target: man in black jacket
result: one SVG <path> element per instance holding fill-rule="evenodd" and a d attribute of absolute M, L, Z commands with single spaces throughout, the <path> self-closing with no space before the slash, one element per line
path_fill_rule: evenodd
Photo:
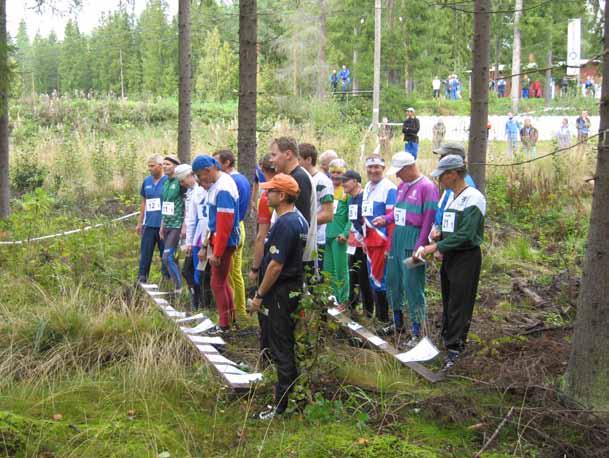
<path fill-rule="evenodd" d="M 407 117 L 403 124 L 403 130 L 405 146 L 405 151 L 413 155 L 415 159 L 417 158 L 419 146 L 418 141 L 418 133 L 420 129 L 420 122 L 416 117 L 414 108 L 410 107 L 407 110 Z"/>

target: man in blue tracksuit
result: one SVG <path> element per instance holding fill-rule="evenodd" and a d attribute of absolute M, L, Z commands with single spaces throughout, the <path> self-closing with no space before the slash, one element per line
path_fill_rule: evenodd
<path fill-rule="evenodd" d="M 512 158 L 515 153 L 516 153 L 518 145 L 518 139 L 521 127 L 520 123 L 514 118 L 511 112 L 508 115 L 508 119 L 505 126 L 505 132 L 507 143 L 507 154 L 509 158 Z"/>
<path fill-rule="evenodd" d="M 150 174 L 143 182 L 140 193 L 142 200 L 136 230 L 141 239 L 139 270 L 138 273 L 138 281 L 143 283 L 147 282 L 155 247 L 157 245 L 161 258 L 164 247 L 164 243 L 159 234 L 161 223 L 162 198 L 163 186 L 167 178 L 163 173 L 163 158 L 159 155 L 154 155 L 149 158 L 147 163 Z M 169 275 L 164 265 L 162 265 L 162 272 L 164 277 L 168 278 Z"/>

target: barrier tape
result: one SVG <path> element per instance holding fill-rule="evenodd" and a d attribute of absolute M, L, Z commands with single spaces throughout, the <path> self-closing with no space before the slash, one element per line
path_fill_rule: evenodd
<path fill-rule="evenodd" d="M 87 226 L 83 228 L 75 229 L 47 235 L 23 240 L 5 241 L 0 241 L 0 245 L 19 245 L 26 244 L 32 242 L 41 241 L 64 236 L 71 235 L 76 233 L 83 232 L 93 229 L 97 228 L 116 222 L 120 221 L 125 220 L 134 216 L 139 215 L 139 211 L 137 211 L 111 220 L 103 223 L 99 223 L 94 225 Z"/>

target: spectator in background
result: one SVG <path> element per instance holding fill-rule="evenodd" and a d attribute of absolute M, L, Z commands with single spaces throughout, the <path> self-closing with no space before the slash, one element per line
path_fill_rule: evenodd
<path fill-rule="evenodd" d="M 498 79 L 497 85 L 498 97 L 501 98 L 505 97 L 506 93 L 506 82 L 504 78 L 502 77 L 500 77 L 499 81 Z"/>
<path fill-rule="evenodd" d="M 521 82 L 522 90 L 522 98 L 526 99 L 529 98 L 529 91 L 531 83 L 529 78 L 528 75 L 524 75 L 524 76 Z"/>
<path fill-rule="evenodd" d="M 536 144 L 538 140 L 538 130 L 532 126 L 531 119 L 527 117 L 524 121 L 524 126 L 520 130 L 520 137 L 523 147 L 524 152 L 527 157 L 532 158 L 536 156 Z"/>
<path fill-rule="evenodd" d="M 569 83 L 569 81 L 566 75 L 564 75 L 560 82 L 561 96 L 565 97 L 566 96 L 568 95 Z"/>
<path fill-rule="evenodd" d="M 329 79 L 332 92 L 336 92 L 338 90 L 337 89 L 339 78 L 336 70 L 333 70 L 332 74 L 331 74 Z"/>
<path fill-rule="evenodd" d="M 433 98 L 438 99 L 440 98 L 441 80 L 437 77 L 439 76 L 435 76 L 432 81 Z"/>
<path fill-rule="evenodd" d="M 569 126 L 569 122 L 567 117 L 564 117 L 560 127 L 556 133 L 556 139 L 558 148 L 562 149 L 570 147 L 571 143 L 571 132 Z"/>
<path fill-rule="evenodd" d="M 578 149 L 580 152 L 585 151 L 586 146 L 588 137 L 590 132 L 591 122 L 587 111 L 582 111 L 582 113 L 576 120 L 577 140 L 579 144 Z"/>
<path fill-rule="evenodd" d="M 418 133 L 420 129 L 420 123 L 418 118 L 416 118 L 414 108 L 410 107 L 407 110 L 407 118 L 403 123 L 403 127 L 402 131 L 404 135 L 404 139 L 405 145 L 404 150 L 412 155 L 416 159 L 418 154 L 419 144 Z"/>
<path fill-rule="evenodd" d="M 393 137 L 393 133 L 387 117 L 383 117 L 382 123 L 379 128 L 378 138 L 382 153 L 385 154 L 389 152 L 392 138 Z"/>
<path fill-rule="evenodd" d="M 585 81 L 584 86 L 586 92 L 586 96 L 588 96 L 594 98 L 595 96 L 595 86 L 590 76 L 588 76 Z"/>
<path fill-rule="evenodd" d="M 510 111 L 508 114 L 508 119 L 505 125 L 505 133 L 507 144 L 507 154 L 510 159 L 517 152 L 518 144 L 518 138 L 520 129 L 520 125 L 518 121 L 514 119 L 513 115 Z"/>
<path fill-rule="evenodd" d="M 529 90 L 530 92 L 530 96 L 536 98 L 541 98 L 542 96 L 542 88 L 541 84 L 539 80 L 535 80 L 531 85 Z"/>
<path fill-rule="evenodd" d="M 350 71 L 346 65 L 343 65 L 342 68 L 341 72 L 339 73 L 339 77 L 341 82 L 341 86 L 342 92 L 346 92 L 349 88 L 351 80 L 350 75 Z"/>
<path fill-rule="evenodd" d="M 432 129 L 432 149 L 438 148 L 443 143 L 446 132 L 446 127 L 441 117 L 440 117 L 434 125 Z"/>
<path fill-rule="evenodd" d="M 329 165 L 331 161 L 338 158 L 338 154 L 333 150 L 326 150 L 319 156 L 318 160 L 320 169 L 330 178 Z"/>

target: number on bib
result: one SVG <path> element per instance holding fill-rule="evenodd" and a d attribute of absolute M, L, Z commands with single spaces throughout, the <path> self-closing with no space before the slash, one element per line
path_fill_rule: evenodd
<path fill-rule="evenodd" d="M 406 224 L 406 210 L 401 208 L 394 208 L 394 216 L 395 224 L 399 226 L 405 226 Z"/>
<path fill-rule="evenodd" d="M 174 202 L 163 202 L 162 207 L 162 215 L 169 216 L 173 216 L 175 211 L 175 209 L 174 211 L 175 206 Z"/>
<path fill-rule="evenodd" d="M 373 203 L 371 202 L 363 202 L 362 205 L 362 212 L 363 216 L 373 216 Z"/>
<path fill-rule="evenodd" d="M 348 246 L 347 247 L 347 251 L 346 249 L 347 254 L 352 255 L 354 255 L 357 247 L 350 245 Z"/>
<path fill-rule="evenodd" d="M 358 216 L 358 205 L 354 204 L 355 205 L 349 205 L 349 220 L 357 220 Z"/>
<path fill-rule="evenodd" d="M 146 199 L 146 211 L 148 212 L 152 212 L 161 210 L 161 199 L 159 198 L 155 198 L 151 199 Z"/>
<path fill-rule="evenodd" d="M 456 213 L 452 212 L 446 212 L 443 214 L 442 227 L 442 232 L 454 232 L 455 224 L 455 219 Z"/>

